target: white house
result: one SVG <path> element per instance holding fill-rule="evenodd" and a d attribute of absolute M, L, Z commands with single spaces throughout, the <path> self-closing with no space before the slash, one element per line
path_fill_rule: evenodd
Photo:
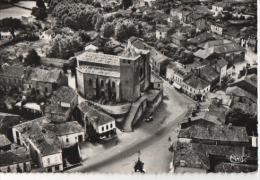
<path fill-rule="evenodd" d="M 14 126 L 13 127 L 12 131 L 14 139 L 14 142 L 19 145 L 24 146 L 29 153 L 32 159 L 37 166 L 37 167 L 42 169 L 46 172 L 52 172 L 63 171 L 63 161 L 65 157 L 62 156 L 62 149 L 77 145 L 77 143 L 85 140 L 84 131 L 82 127 L 75 121 L 55 124 L 49 118 L 45 117 L 43 117 Z"/>
<path fill-rule="evenodd" d="M 13 38 L 11 33 L 9 32 L 0 32 L 0 40 L 11 40 Z"/>
<path fill-rule="evenodd" d="M 108 115 L 103 112 L 102 112 L 91 106 L 90 106 L 85 102 L 81 102 L 78 106 L 78 107 L 81 112 L 82 121 L 84 124 L 86 132 L 87 134 L 89 129 L 94 129 L 100 140 L 101 139 L 108 139 L 113 137 L 116 136 L 116 128 L 115 119 Z"/>
<path fill-rule="evenodd" d="M 49 41 L 55 37 L 55 33 L 51 30 L 49 29 L 43 32 L 40 32 L 40 36 L 39 34 L 40 39 L 43 39 Z"/>

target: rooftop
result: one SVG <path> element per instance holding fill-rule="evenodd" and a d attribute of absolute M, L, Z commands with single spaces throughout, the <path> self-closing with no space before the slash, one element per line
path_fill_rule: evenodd
<path fill-rule="evenodd" d="M 11 145 L 11 143 L 7 137 L 3 134 L 0 134 L 0 148 L 8 145 Z"/>
<path fill-rule="evenodd" d="M 199 34 L 199 35 L 195 37 L 190 39 L 189 42 L 195 44 L 201 44 L 209 40 L 210 40 L 214 39 L 213 35 L 211 33 L 205 32 L 201 34 Z"/>
<path fill-rule="evenodd" d="M 199 120 L 204 120 L 208 122 L 210 122 L 214 124 L 220 124 L 218 125 L 225 123 L 226 117 L 226 112 L 227 110 L 217 99 L 209 101 L 200 103 L 199 105 L 199 109 L 195 116 L 192 116 L 193 109 L 196 109 L 194 108 L 190 108 L 184 118 L 181 122 L 182 123 L 187 123 L 189 118 L 190 118 L 191 122 Z"/>
<path fill-rule="evenodd" d="M 207 65 L 202 67 L 196 70 L 200 71 L 199 72 L 199 76 L 205 80 L 209 82 L 211 82 L 215 80 L 219 77 L 219 73 L 209 65 Z"/>
<path fill-rule="evenodd" d="M 199 125 L 194 125 L 190 127 L 184 128 L 186 129 L 181 129 L 179 133 L 178 138 L 185 138 L 194 139 L 209 140 L 219 141 L 234 142 L 249 142 L 249 139 L 245 127 L 231 126 L 224 125 L 208 124 L 201 124 Z"/>
<path fill-rule="evenodd" d="M 96 67 L 92 66 L 82 65 L 78 67 L 77 68 L 77 69 L 85 73 L 97 75 L 107 76 L 111 77 L 120 78 L 120 71 L 115 69 L 107 68 Z"/>
<path fill-rule="evenodd" d="M 94 53 L 85 51 L 85 52 L 82 53 L 76 56 L 77 60 L 81 61 L 85 61 L 94 63 L 103 64 L 108 64 L 116 66 L 120 66 L 120 56 L 108 55 L 109 54 Z"/>
<path fill-rule="evenodd" d="M 257 96 L 256 96 L 252 94 L 237 86 L 232 86 L 234 87 L 228 87 L 226 90 L 226 94 L 232 96 L 245 97 L 255 102 L 257 101 Z"/>
<path fill-rule="evenodd" d="M 13 66 L 4 65 L 0 66 L 0 76 L 5 76 L 17 78 L 22 78 L 24 75 L 24 69 L 26 69 L 25 67 L 21 66 Z"/>
<path fill-rule="evenodd" d="M 34 68 L 36 69 L 32 69 L 32 71 L 30 75 L 30 79 L 33 81 L 39 81 L 43 82 L 56 83 L 58 82 L 62 71 L 58 69 L 53 69 L 45 70 L 47 69 Z"/>
<path fill-rule="evenodd" d="M 195 89 L 198 90 L 202 90 L 209 86 L 210 84 L 206 81 L 196 76 L 195 74 L 191 73 L 183 82 Z"/>
<path fill-rule="evenodd" d="M 158 62 L 163 62 L 167 60 L 169 60 L 169 58 L 153 48 L 152 48 L 150 52 L 150 55 L 151 59 L 152 59 L 157 62 L 160 63 Z"/>
<path fill-rule="evenodd" d="M 81 132 L 83 131 L 83 128 L 75 121 L 71 122 L 59 123 L 55 124 L 51 122 L 51 120 L 47 117 L 42 117 L 37 119 L 30 121 L 14 126 L 14 128 L 18 130 L 22 135 L 22 136 L 25 140 L 26 141 L 30 140 L 33 143 L 43 156 L 51 155 L 52 154 L 61 153 L 61 146 L 59 142 L 58 137 L 59 136 Z"/>
<path fill-rule="evenodd" d="M 51 99 L 51 101 L 57 102 L 57 101 L 69 103 L 77 96 L 77 92 L 76 94 L 75 90 L 68 86 L 63 86 L 59 87 L 55 92 L 54 91 Z"/>
<path fill-rule="evenodd" d="M 175 166 L 180 167 L 181 163 L 181 161 L 185 161 L 186 166 L 184 167 L 193 168 L 210 169 L 210 159 L 209 155 L 216 155 L 221 156 L 225 158 L 228 157 L 233 154 L 237 155 L 241 155 L 243 150 L 242 151 L 242 147 L 224 146 L 220 146 L 200 144 L 190 143 L 185 143 L 177 142 L 176 151 L 175 149 L 173 162 Z"/>
<path fill-rule="evenodd" d="M 87 116 L 88 116 L 88 117 L 92 123 L 94 123 L 98 126 L 100 126 L 108 123 L 111 122 L 115 121 L 115 119 L 101 111 L 98 110 L 91 106 L 87 105 L 87 103 L 83 102 L 78 105 L 78 106 L 81 111 Z"/>
<path fill-rule="evenodd" d="M 19 148 L 19 149 L 8 151 L 1 153 L 0 154 L 0 167 L 5 166 L 21 163 L 28 162 L 32 161 L 31 160 L 25 148 Z"/>

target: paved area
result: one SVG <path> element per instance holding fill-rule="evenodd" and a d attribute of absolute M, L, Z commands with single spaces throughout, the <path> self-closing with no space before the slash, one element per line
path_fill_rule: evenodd
<path fill-rule="evenodd" d="M 87 143 L 83 145 L 81 149 L 83 160 L 83 165 L 79 167 L 72 169 L 66 172 L 106 172 L 131 173 L 132 171 L 133 164 L 137 159 L 137 152 L 141 149 L 141 157 L 145 164 L 145 168 L 147 172 L 168 172 L 169 170 L 171 155 L 168 149 L 171 142 L 168 141 L 169 136 L 171 136 L 172 141 L 176 141 L 177 134 L 180 120 L 184 117 L 189 105 L 193 104 L 193 101 L 181 94 L 165 83 L 164 86 L 164 91 L 167 96 L 154 114 L 154 120 L 148 123 L 140 121 L 136 125 L 134 132 L 130 133 L 123 133 L 118 130 L 118 136 L 115 138 L 103 144 L 93 144 Z M 157 167 L 156 163 L 160 163 Z"/>

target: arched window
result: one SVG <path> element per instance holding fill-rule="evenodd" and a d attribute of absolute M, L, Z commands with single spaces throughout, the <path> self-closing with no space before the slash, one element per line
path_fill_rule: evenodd
<path fill-rule="evenodd" d="M 89 86 L 93 85 L 92 84 L 92 79 L 89 79 Z"/>
<path fill-rule="evenodd" d="M 143 75 L 143 68 L 141 67 L 140 66 L 139 73 L 140 79 Z"/>
<path fill-rule="evenodd" d="M 115 88 L 115 82 L 112 82 L 112 88 Z"/>

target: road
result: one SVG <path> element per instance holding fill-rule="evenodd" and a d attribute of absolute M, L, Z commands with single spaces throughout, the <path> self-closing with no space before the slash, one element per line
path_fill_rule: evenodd
<path fill-rule="evenodd" d="M 168 172 L 171 159 L 171 155 L 168 150 L 170 143 L 168 139 L 170 135 L 173 141 L 177 141 L 177 134 L 178 124 L 185 114 L 189 105 L 194 104 L 191 100 L 170 87 L 166 82 L 164 85 L 164 92 L 167 96 L 154 114 L 154 119 L 152 122 L 148 123 L 140 121 L 137 125 L 134 132 L 130 133 L 123 133 L 118 130 L 118 137 L 109 141 L 109 142 L 102 144 L 92 144 L 88 143 L 82 146 L 81 149 L 83 160 L 82 166 L 72 169 L 66 172 L 102 172 L 125 173 L 131 173 L 133 168 L 134 163 L 137 159 L 137 151 L 141 150 L 141 157 L 145 164 L 146 171 L 154 173 L 158 172 Z"/>

